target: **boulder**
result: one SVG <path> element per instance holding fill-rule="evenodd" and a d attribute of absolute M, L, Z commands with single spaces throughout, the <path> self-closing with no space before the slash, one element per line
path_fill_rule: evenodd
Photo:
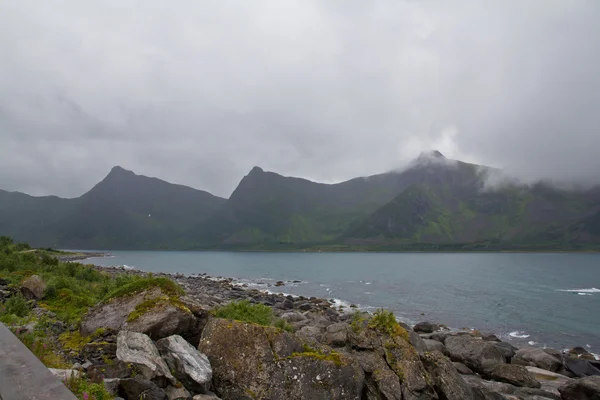
<path fill-rule="evenodd" d="M 293 311 L 291 311 L 285 313 L 281 315 L 281 318 L 289 323 L 292 323 L 306 320 L 308 318 L 301 313 Z"/>
<path fill-rule="evenodd" d="M 452 360 L 460 362 L 464 364 L 471 369 L 477 372 L 484 374 L 492 370 L 495 366 L 506 362 L 504 355 L 494 344 L 494 342 L 489 342 L 467 336 L 450 336 L 445 339 L 445 344 Z"/>
<path fill-rule="evenodd" d="M 595 360 L 595 357 L 584 348 L 580 346 L 578 346 L 573 348 L 568 351 L 568 354 L 576 357 L 585 359 L 590 360 Z"/>
<path fill-rule="evenodd" d="M 109 378 L 107 379 L 103 379 L 103 384 L 107 392 L 114 396 L 118 394 L 119 385 L 120 379 L 114 378 Z"/>
<path fill-rule="evenodd" d="M 568 384 L 558 389 L 561 395 L 563 400 L 600 400 L 600 376 L 591 376 L 572 381 Z"/>
<path fill-rule="evenodd" d="M 491 333 L 482 333 L 481 337 L 482 339 L 482 340 L 486 341 L 501 342 L 501 341 L 495 334 Z"/>
<path fill-rule="evenodd" d="M 564 386 L 573 380 L 561 374 L 534 367 L 529 366 L 525 368 L 536 378 L 541 385 L 541 389 L 548 392 L 560 397 L 558 390 L 558 388 Z"/>
<path fill-rule="evenodd" d="M 537 367 L 543 369 L 554 372 L 559 371 L 562 367 L 562 362 L 548 353 L 541 349 L 535 348 L 524 348 L 518 350 L 511 360 L 512 364 Z"/>
<path fill-rule="evenodd" d="M 466 383 L 470 386 L 474 393 L 474 398 L 477 400 L 504 400 L 509 396 L 514 394 L 519 388 L 513 385 L 507 383 L 483 380 L 481 377 L 474 375 L 469 375 L 465 376 L 462 376 Z"/>
<path fill-rule="evenodd" d="M 514 393 L 514 397 L 515 395 L 518 399 L 533 400 L 562 400 L 560 395 L 557 390 L 556 393 L 549 392 L 542 389 L 528 388 L 523 387 L 518 389 Z"/>
<path fill-rule="evenodd" d="M 37 275 L 32 275 L 25 280 L 21 285 L 20 291 L 25 299 L 30 300 L 40 300 L 44 295 L 46 285 L 41 278 Z"/>
<path fill-rule="evenodd" d="M 214 318 L 209 320 L 203 332 L 199 350 L 208 356 L 213 370 L 213 383 L 215 390 L 224 400 L 256 398 L 285 399 L 360 399 L 363 387 L 364 375 L 358 363 L 349 356 L 334 352 L 331 348 L 321 345 L 317 348 L 311 348 L 294 335 L 275 328 L 229 320 Z"/>
<path fill-rule="evenodd" d="M 64 382 L 72 378 L 76 378 L 80 377 L 81 373 L 79 370 L 71 369 L 60 369 L 48 368 L 53 375 L 60 380 Z"/>
<path fill-rule="evenodd" d="M 192 397 L 189 391 L 184 387 L 180 387 L 168 386 L 168 387 L 164 389 L 164 391 L 167 396 L 168 400 L 188 400 L 192 398 Z"/>
<path fill-rule="evenodd" d="M 120 380 L 118 394 L 122 397 L 126 399 L 162 400 L 168 400 L 166 393 L 159 387 L 151 381 L 139 376 L 134 377 L 136 378 L 132 378 Z"/>
<path fill-rule="evenodd" d="M 416 324 L 413 328 L 413 331 L 419 333 L 431 333 L 435 331 L 439 330 L 439 325 L 431 323 L 432 322 L 423 321 L 425 322 L 420 322 Z"/>
<path fill-rule="evenodd" d="M 459 362 L 453 362 L 453 364 L 457 371 L 462 375 L 473 375 L 474 373 L 472 370 L 465 365 Z"/>
<path fill-rule="evenodd" d="M 120 330 L 127 321 L 129 314 L 133 312 L 138 305 L 146 301 L 150 301 L 159 297 L 163 294 L 160 288 L 153 288 L 131 296 L 126 296 L 112 299 L 107 303 L 99 305 L 93 308 L 87 313 L 82 322 L 80 331 L 83 336 L 88 336 L 94 333 L 99 329 L 108 329 L 116 331 Z"/>
<path fill-rule="evenodd" d="M 509 362 L 515 354 L 518 349 L 514 346 L 508 343 L 504 342 L 498 342 L 490 341 L 491 344 L 495 347 L 502 353 L 508 363 Z"/>
<path fill-rule="evenodd" d="M 354 358 L 357 359 L 365 374 L 365 395 L 362 397 L 371 400 L 387 399 L 390 400 L 402 400 L 402 387 L 398 376 L 395 372 L 391 370 L 385 359 L 384 350 L 381 348 L 376 351 L 360 351 L 353 354 Z"/>
<path fill-rule="evenodd" d="M 213 393 L 209 393 L 211 394 L 203 394 L 195 395 L 192 400 L 221 400 L 218 396 Z"/>
<path fill-rule="evenodd" d="M 165 296 L 161 296 L 143 313 L 134 319 L 130 313 L 127 322 L 123 325 L 123 329 L 146 334 L 153 340 L 158 340 L 175 334 L 182 335 L 187 337 L 192 336 L 191 332 L 195 326 L 196 320 L 191 311 L 181 304 Z"/>
<path fill-rule="evenodd" d="M 459 374 L 450 360 L 444 356 L 441 352 L 435 350 L 422 356 L 423 365 L 431 377 L 434 388 L 439 397 L 448 400 L 465 400 L 474 399 L 473 391 L 470 387 Z"/>
<path fill-rule="evenodd" d="M 126 364 L 131 364 L 135 369 L 138 374 L 147 379 L 156 381 L 161 387 L 165 387 L 168 380 L 172 385 L 176 385 L 176 380 L 171 374 L 167 365 L 160 355 L 156 347 L 150 338 L 146 335 L 141 333 L 126 331 L 122 331 L 118 333 L 117 342 L 117 350 L 116 355 L 118 360 Z"/>
<path fill-rule="evenodd" d="M 325 333 L 321 335 L 320 342 L 326 345 L 337 347 L 344 347 L 347 342 L 348 336 L 347 332 L 348 324 L 341 322 L 330 325 L 326 328 Z"/>
<path fill-rule="evenodd" d="M 210 390 L 210 386 L 212 378 L 212 370 L 208 358 L 193 347 L 184 339 L 180 336 L 175 335 L 162 339 L 156 342 L 156 346 L 173 374 L 185 387 L 193 392 L 200 393 L 206 393 Z"/>
<path fill-rule="evenodd" d="M 318 341 L 316 340 L 320 337 L 322 330 L 318 327 L 310 325 L 309 325 L 303 327 L 299 330 L 296 333 L 297 336 L 304 339 L 312 341 Z"/>
<path fill-rule="evenodd" d="M 564 361 L 564 366 L 570 371 L 578 377 L 593 376 L 600 376 L 600 370 L 598 369 L 588 360 L 571 357 L 567 357 Z"/>
<path fill-rule="evenodd" d="M 540 388 L 541 384 L 537 380 L 533 374 L 528 371 L 525 367 L 511 364 L 498 364 L 487 374 L 490 378 L 497 381 L 509 383 L 521 387 Z"/>
<path fill-rule="evenodd" d="M 448 351 L 444 344 L 440 342 L 434 340 L 428 339 L 423 339 L 427 350 L 429 352 L 438 351 L 443 354 L 445 355 L 449 355 Z"/>

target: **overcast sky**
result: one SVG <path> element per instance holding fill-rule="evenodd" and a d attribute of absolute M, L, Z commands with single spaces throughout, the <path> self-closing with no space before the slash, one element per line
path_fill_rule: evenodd
<path fill-rule="evenodd" d="M 49 194 L 72 197 L 82 194 L 105 176 L 114 165 L 208 191 L 227 197 L 252 166 L 324 182 L 333 182 L 401 167 L 424 150 L 439 149 L 445 156 L 505 168 L 526 178 L 548 177 L 563 180 L 600 179 L 600 0 L 500 0 L 496 1 L 390 0 L 157 1 L 0 0 L 0 188 L 38 195 Z"/>

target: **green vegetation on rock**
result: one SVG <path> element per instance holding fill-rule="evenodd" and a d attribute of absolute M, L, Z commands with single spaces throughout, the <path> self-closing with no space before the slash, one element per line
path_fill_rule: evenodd
<path fill-rule="evenodd" d="M 231 319 L 243 322 L 247 322 L 265 326 L 274 326 L 282 330 L 291 331 L 292 327 L 285 321 L 277 318 L 274 315 L 271 307 L 261 304 L 256 304 L 250 303 L 248 300 L 232 301 L 226 305 L 213 309 L 212 314 L 218 318 Z"/>

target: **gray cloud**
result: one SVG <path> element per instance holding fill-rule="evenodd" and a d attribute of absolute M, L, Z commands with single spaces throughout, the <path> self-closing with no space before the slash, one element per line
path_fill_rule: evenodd
<path fill-rule="evenodd" d="M 525 179 L 598 180 L 600 137 L 600 76 L 597 72 L 600 55 L 600 3 L 594 0 L 462 1 L 426 0 L 376 2 L 297 0 L 202 2 L 127 1 L 117 0 L 100 2 L 24 0 L 0 3 L 0 188 L 37 194 L 80 195 L 104 176 L 113 165 L 228 196 L 240 180 L 254 165 L 288 175 L 330 182 L 387 171 L 405 165 L 421 151 L 437 148 L 450 157 L 501 167 Z"/>

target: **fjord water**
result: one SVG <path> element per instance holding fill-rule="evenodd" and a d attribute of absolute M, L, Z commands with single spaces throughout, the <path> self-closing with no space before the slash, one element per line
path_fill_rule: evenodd
<path fill-rule="evenodd" d="M 557 254 L 496 253 L 278 253 L 111 251 L 112 257 L 90 259 L 85 262 L 103 266 L 124 265 L 147 271 L 181 273 L 188 275 L 205 273 L 211 276 L 231 277 L 256 288 L 297 295 L 322 297 L 357 304 L 361 309 L 372 310 L 382 307 L 392 310 L 401 319 L 411 323 L 424 320 L 442 323 L 454 328 L 468 327 L 492 332 L 518 345 L 531 344 L 561 348 L 586 345 L 591 352 L 600 354 L 600 254 Z M 283 287 L 272 286 L 278 280 L 287 281 Z"/>

